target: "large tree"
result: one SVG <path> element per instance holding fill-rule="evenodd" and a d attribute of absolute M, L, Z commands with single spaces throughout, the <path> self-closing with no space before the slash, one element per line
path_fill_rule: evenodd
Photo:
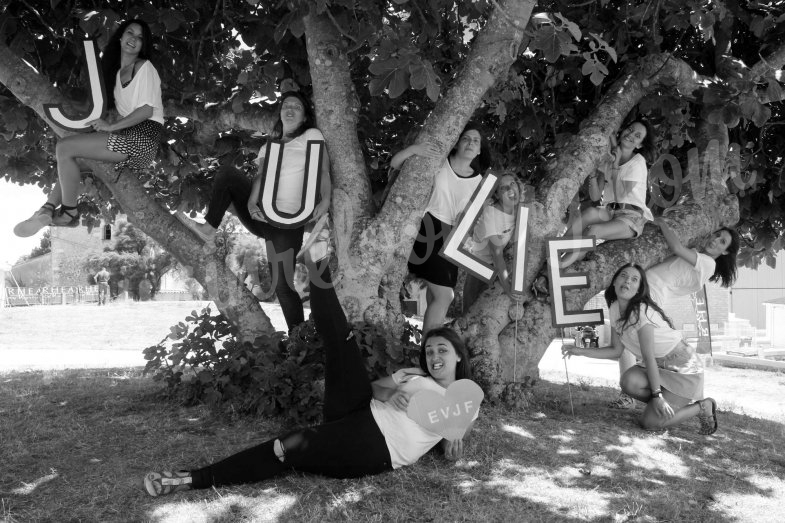
<path fill-rule="evenodd" d="M 271 107 L 282 80 L 291 78 L 312 96 L 331 159 L 334 184 L 332 210 L 341 300 L 351 320 L 382 324 L 399 333 L 403 322 L 399 299 L 407 259 L 438 161 L 412 157 L 395 177 L 386 168 L 392 153 L 414 141 L 433 141 L 446 155 L 470 117 L 483 122 L 491 130 L 497 170 L 515 171 L 533 187 L 527 255 L 526 289 L 545 265 L 544 239 L 559 234 L 583 182 L 607 156 L 610 137 L 630 115 L 646 116 L 656 123 L 661 151 L 670 154 L 652 168 L 653 203 L 663 208 L 684 243 L 693 244 L 720 225 L 739 225 L 747 240 L 744 261 L 755 265 L 782 247 L 784 169 L 780 73 L 785 61 L 784 3 L 693 0 L 538 2 L 527 0 L 432 0 L 150 1 L 120 12 L 126 2 L 103 2 L 104 9 L 84 11 L 75 1 L 27 0 L 0 7 L 0 121 L 3 176 L 15 182 L 50 188 L 55 177 L 51 145 L 64 133 L 45 119 L 43 103 L 80 103 L 86 81 L 81 62 L 81 38 L 92 37 L 103 42 L 120 16 L 139 16 L 151 24 L 157 43 L 154 61 L 163 79 L 167 126 L 160 162 L 144 176 L 114 175 L 110 165 L 84 161 L 95 177 L 81 208 L 94 213 L 124 211 L 135 225 L 167 248 L 205 287 L 242 338 L 252 338 L 272 328 L 259 304 L 227 267 L 225 250 L 204 250 L 195 235 L 169 216 L 170 208 L 201 209 L 215 168 L 229 164 L 245 169 L 260 140 L 253 133 L 269 131 L 276 117 Z M 537 374 L 537 364 L 553 335 L 548 298 L 525 292 L 520 302 L 492 289 L 454 323 L 468 340 L 478 378 L 494 397 L 508 382 Z M 640 239 L 605 243 L 575 269 L 591 273 L 591 287 L 568 295 L 568 305 L 577 309 L 607 284 L 614 269 L 631 258 L 648 266 L 667 254 L 658 230 L 648 226 Z"/>

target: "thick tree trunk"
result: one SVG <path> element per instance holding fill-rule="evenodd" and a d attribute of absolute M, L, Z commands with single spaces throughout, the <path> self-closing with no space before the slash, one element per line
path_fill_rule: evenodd
<path fill-rule="evenodd" d="M 362 204 L 356 193 L 366 194 L 368 183 L 356 136 L 356 100 L 352 91 L 345 88 L 351 85 L 343 43 L 334 27 L 326 18 L 310 16 L 305 19 L 308 36 L 308 50 L 320 124 L 327 122 L 338 127 L 325 134 L 335 167 L 334 177 L 338 192 L 334 196 L 334 217 L 336 225 L 339 265 L 343 272 L 341 287 L 342 302 L 352 321 L 364 320 L 399 328 L 403 320 L 399 310 L 398 293 L 405 271 L 400 267 L 411 249 L 429 193 L 420 188 L 432 186 L 433 175 L 441 161 L 413 157 L 405 163 L 380 212 L 369 221 L 367 204 Z M 445 157 L 487 91 L 515 60 L 534 4 L 532 0 L 502 0 L 476 39 L 463 71 L 449 91 L 442 96 L 417 139 L 439 143 Z M 383 298 L 379 294 L 379 285 L 383 286 Z"/>
<path fill-rule="evenodd" d="M 109 163 L 92 161 L 80 161 L 92 170 L 94 174 L 111 192 L 132 223 L 159 243 L 173 255 L 208 292 L 218 308 L 234 326 L 242 339 L 251 340 L 264 333 L 274 330 L 268 318 L 261 309 L 258 302 L 229 269 L 223 258 L 227 254 L 220 249 L 213 253 L 205 253 L 197 236 L 175 219 L 147 193 L 141 181 L 128 171 L 117 177 Z M 21 102 L 35 111 L 61 137 L 64 133 L 47 119 L 43 109 L 43 103 L 66 103 L 61 95 L 49 82 L 20 60 L 6 46 L 0 45 L 0 80 Z"/>

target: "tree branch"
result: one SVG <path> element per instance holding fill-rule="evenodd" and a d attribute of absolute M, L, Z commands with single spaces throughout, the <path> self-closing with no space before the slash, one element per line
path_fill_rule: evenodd
<path fill-rule="evenodd" d="M 485 25 L 476 38 L 464 66 L 452 86 L 440 99 L 426 121 L 416 141 L 437 143 L 445 157 L 488 90 L 501 75 L 505 74 L 516 57 L 525 33 L 519 27 L 525 27 L 535 3 L 533 0 L 508 0 L 499 3 L 501 9 L 494 9 Z M 387 305 L 369 294 L 368 287 L 375 291 L 375 284 L 385 276 L 396 255 L 406 257 L 414 241 L 433 180 L 433 176 L 442 160 L 431 160 L 414 156 L 405 163 L 380 212 L 371 222 L 352 246 L 352 259 L 357 260 L 355 285 L 358 295 L 364 295 L 376 303 L 376 310 L 365 314 L 382 316 Z M 400 285 L 401 281 L 387 281 L 391 288 Z M 512 17 L 518 24 L 510 24 L 507 17 Z"/>

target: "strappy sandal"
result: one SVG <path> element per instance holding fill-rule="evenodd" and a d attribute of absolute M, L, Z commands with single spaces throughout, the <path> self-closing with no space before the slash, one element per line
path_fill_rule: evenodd
<path fill-rule="evenodd" d="M 635 400 L 628 395 L 622 392 L 616 399 L 606 403 L 609 408 L 621 410 L 628 410 L 635 409 Z"/>
<path fill-rule="evenodd" d="M 31 237 L 44 227 L 51 224 L 55 210 L 55 205 L 51 203 L 47 202 L 29 218 L 21 222 L 15 226 L 13 231 L 16 236 L 21 237 Z"/>
<path fill-rule="evenodd" d="M 150 472 L 145 475 L 144 482 L 145 488 L 148 494 L 154 497 L 171 494 L 175 492 L 187 490 L 191 489 L 192 477 L 189 471 L 163 471 L 161 472 Z"/>
<path fill-rule="evenodd" d="M 712 435 L 717 431 L 718 427 L 717 414 L 716 416 L 717 406 L 716 401 L 712 398 L 706 398 L 703 400 L 696 402 L 701 410 L 698 415 L 698 419 L 700 423 L 699 433 L 703 435 Z M 711 412 L 710 414 L 706 412 L 707 410 L 704 404 L 705 401 L 711 401 Z"/>
<path fill-rule="evenodd" d="M 70 209 L 66 209 L 61 206 L 51 221 L 51 225 L 62 227 L 76 227 L 79 225 L 80 217 L 80 213 L 76 208 Z"/>

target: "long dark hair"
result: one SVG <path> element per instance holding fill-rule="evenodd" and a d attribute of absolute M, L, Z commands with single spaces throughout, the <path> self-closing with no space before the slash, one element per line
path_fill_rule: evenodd
<path fill-rule="evenodd" d="M 151 31 L 147 23 L 139 19 L 130 19 L 121 23 L 111 36 L 108 43 L 103 52 L 101 60 L 104 82 L 108 97 L 108 109 L 115 108 L 114 90 L 117 73 L 120 68 L 121 53 L 120 48 L 120 41 L 123 34 L 129 25 L 134 24 L 139 25 L 142 31 L 142 47 L 137 58 L 149 60 L 151 56 L 153 48 L 153 41 Z"/>
<path fill-rule="evenodd" d="M 646 161 L 647 164 L 651 165 L 654 161 L 656 156 L 657 148 L 654 138 L 655 130 L 651 123 L 644 119 L 640 118 L 637 118 L 632 120 L 621 128 L 623 130 L 637 122 L 643 125 L 646 130 L 646 134 L 639 148 L 634 152 L 641 154 Z"/>
<path fill-rule="evenodd" d="M 460 360 L 456 366 L 456 374 L 455 379 L 472 379 L 472 371 L 468 352 L 464 342 L 460 337 L 452 328 L 446 327 L 438 327 L 430 330 L 422 337 L 420 354 L 419 358 L 420 368 L 430 376 L 431 375 L 427 365 L 425 350 L 426 342 L 433 337 L 441 337 L 448 341 L 453 347 Z"/>
<path fill-rule="evenodd" d="M 287 91 L 281 95 L 278 105 L 278 119 L 269 138 L 277 140 L 283 138 L 283 130 L 282 121 L 280 115 L 280 111 L 285 100 L 291 97 L 297 98 L 302 104 L 304 108 L 304 119 L 302 123 L 291 135 L 292 138 L 297 138 L 310 128 L 315 127 L 315 114 L 309 100 L 301 93 L 297 91 Z"/>
<path fill-rule="evenodd" d="M 491 166 L 492 160 L 492 155 L 488 143 L 487 132 L 480 124 L 473 122 L 469 122 L 462 131 L 459 138 L 461 137 L 469 131 L 474 130 L 478 132 L 480 136 L 480 152 L 473 160 L 470 165 L 476 173 L 483 174 Z M 450 152 L 449 157 L 457 151 L 457 142 Z"/>
<path fill-rule="evenodd" d="M 637 323 L 640 317 L 642 305 L 648 307 L 644 311 L 645 314 L 649 309 L 652 309 L 661 315 L 661 316 L 673 330 L 674 326 L 671 320 L 656 302 L 651 298 L 649 285 L 645 275 L 645 271 L 640 265 L 633 263 L 628 263 L 621 266 L 615 273 L 608 288 L 606 289 L 604 294 L 607 306 L 609 307 L 618 300 L 614 286 L 615 281 L 622 271 L 626 268 L 631 267 L 637 270 L 640 276 L 640 283 L 639 288 L 635 295 L 630 299 L 625 311 L 620 311 L 620 320 L 622 323 L 618 331 L 623 331 L 628 325 Z"/>
<path fill-rule="evenodd" d="M 719 256 L 715 260 L 715 271 L 709 281 L 716 282 L 721 282 L 721 286 L 726 287 L 730 287 L 736 279 L 737 275 L 737 256 L 740 246 L 740 236 L 736 230 L 727 227 L 723 227 L 718 231 L 726 231 L 730 234 L 731 242 L 727 249 L 727 253 Z"/>

